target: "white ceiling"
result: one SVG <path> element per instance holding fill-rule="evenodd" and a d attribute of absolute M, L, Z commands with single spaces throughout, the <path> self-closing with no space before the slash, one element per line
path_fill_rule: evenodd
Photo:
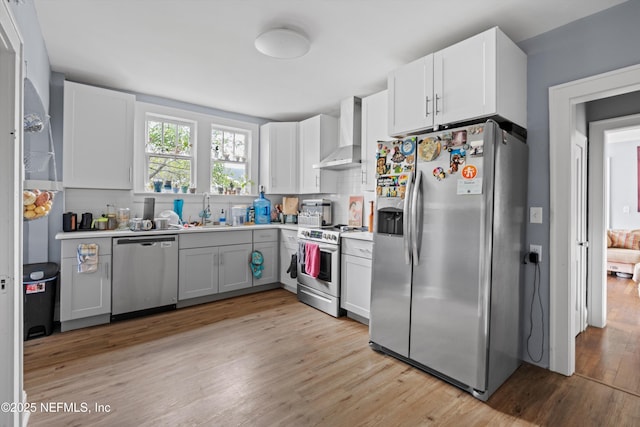
<path fill-rule="evenodd" d="M 53 71 L 64 73 L 69 80 L 163 97 L 273 120 L 299 120 L 320 113 L 337 114 L 340 100 L 349 96 L 365 96 L 384 89 L 388 72 L 406 63 L 496 25 L 517 43 L 567 23 L 623 2 L 617 0 L 242 0 L 34 0 Z M 291 60 L 274 59 L 260 55 L 253 46 L 255 37 L 269 28 L 282 26 L 302 30 L 312 41 L 311 51 L 302 58 Z"/>

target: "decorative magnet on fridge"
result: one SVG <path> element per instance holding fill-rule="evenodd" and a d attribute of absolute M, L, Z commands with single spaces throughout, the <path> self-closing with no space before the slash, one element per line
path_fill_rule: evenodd
<path fill-rule="evenodd" d="M 442 146 L 440 141 L 434 138 L 429 137 L 420 141 L 418 153 L 421 160 L 426 161 L 432 161 L 436 159 L 439 155 L 441 151 Z"/>
<path fill-rule="evenodd" d="M 433 176 L 439 181 L 443 180 L 446 176 L 446 174 L 443 168 L 441 167 L 435 167 L 437 168 L 433 169 Z"/>
<path fill-rule="evenodd" d="M 464 165 L 466 158 L 466 151 L 461 148 L 457 149 L 449 149 L 450 153 L 450 163 L 449 174 L 456 173 L 460 166 Z"/>

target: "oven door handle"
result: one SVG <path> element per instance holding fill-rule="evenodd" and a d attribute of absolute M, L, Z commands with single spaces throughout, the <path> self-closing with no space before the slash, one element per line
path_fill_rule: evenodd
<path fill-rule="evenodd" d="M 333 252 L 337 252 L 339 251 L 339 247 L 338 246 L 330 245 L 326 245 L 318 244 L 320 251 Z M 315 242 L 309 241 L 308 242 L 312 243 L 316 243 Z M 305 242 L 307 242 L 308 241 L 306 240 L 302 240 Z"/>

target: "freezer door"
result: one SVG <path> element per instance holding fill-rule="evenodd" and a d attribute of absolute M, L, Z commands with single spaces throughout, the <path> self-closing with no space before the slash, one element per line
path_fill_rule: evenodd
<path fill-rule="evenodd" d="M 421 364 L 471 388 L 484 390 L 486 383 L 486 369 L 488 297 L 487 280 L 491 247 L 486 238 L 486 217 L 492 215 L 487 210 L 487 199 L 492 198 L 491 181 L 493 144 L 485 141 L 493 129 L 485 129 L 478 134 L 467 128 L 463 139 L 455 130 L 440 134 L 441 153 L 433 160 L 433 151 L 419 146 L 417 170 L 423 174 L 421 189 L 423 202 L 417 214 L 422 216 L 422 230 L 415 230 L 416 238 L 421 240 L 420 260 L 413 266 L 413 278 L 410 339 L 411 345 L 410 358 Z M 447 138 L 451 139 L 450 143 L 451 152 L 446 149 Z M 474 147 L 473 156 L 469 147 Z M 470 164 L 473 168 L 463 169 Z"/>
<path fill-rule="evenodd" d="M 370 322 L 370 338 L 373 343 L 406 357 L 409 355 L 410 303 L 411 301 L 411 265 L 406 263 L 405 254 L 404 240 L 402 235 L 392 235 L 375 233 L 374 240 L 373 273 L 371 295 Z"/>

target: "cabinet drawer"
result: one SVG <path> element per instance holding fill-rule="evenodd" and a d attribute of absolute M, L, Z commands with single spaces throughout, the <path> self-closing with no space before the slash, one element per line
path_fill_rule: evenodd
<path fill-rule="evenodd" d="M 110 237 L 99 237 L 97 238 L 91 238 L 75 239 L 63 240 L 61 244 L 61 258 L 77 258 L 77 253 L 78 245 L 85 244 L 96 243 L 98 246 L 98 256 L 111 254 L 112 246 L 112 242 Z"/>
<path fill-rule="evenodd" d="M 280 240 L 280 242 L 288 246 L 296 246 L 297 248 L 298 240 L 297 235 L 297 231 L 293 230 L 281 229 Z"/>
<path fill-rule="evenodd" d="M 276 242 L 278 239 L 278 229 L 268 229 L 264 230 L 253 230 L 253 243 L 268 242 Z"/>
<path fill-rule="evenodd" d="M 372 259 L 372 255 L 373 243 L 371 242 L 353 239 L 344 238 L 341 240 L 342 248 L 342 254 L 356 256 L 369 259 Z"/>
<path fill-rule="evenodd" d="M 230 231 L 232 232 L 221 231 L 203 232 L 186 235 L 184 234 L 180 235 L 179 242 L 179 248 L 183 249 L 203 247 L 222 246 L 238 244 L 252 243 L 252 234 L 250 230 L 244 231 Z"/>

